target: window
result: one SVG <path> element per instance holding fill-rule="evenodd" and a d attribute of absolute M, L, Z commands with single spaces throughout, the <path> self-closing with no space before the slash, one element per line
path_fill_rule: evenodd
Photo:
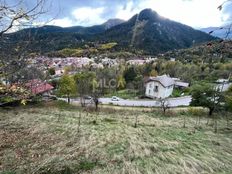
<path fill-rule="evenodd" d="M 157 92 L 158 92 L 158 86 L 155 86 L 154 91 Z"/>
<path fill-rule="evenodd" d="M 149 87 L 152 88 L 152 84 L 150 82 Z"/>

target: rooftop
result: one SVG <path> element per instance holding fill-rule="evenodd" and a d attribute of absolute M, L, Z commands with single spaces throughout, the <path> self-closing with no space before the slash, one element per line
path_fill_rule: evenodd
<path fill-rule="evenodd" d="M 164 87 L 167 87 L 175 84 L 175 81 L 170 77 L 165 74 L 165 75 L 154 77 L 150 77 L 148 81 L 157 81 L 161 83 Z"/>

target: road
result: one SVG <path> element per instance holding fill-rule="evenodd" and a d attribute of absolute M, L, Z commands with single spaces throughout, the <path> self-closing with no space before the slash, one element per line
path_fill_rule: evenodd
<path fill-rule="evenodd" d="M 101 98 L 98 100 L 102 103 L 100 104 L 106 104 L 104 105 L 110 104 L 118 106 L 128 106 L 145 107 L 158 107 L 160 106 L 160 102 L 156 100 L 129 100 L 121 99 L 118 101 L 112 101 L 111 98 Z M 167 102 L 169 107 L 187 106 L 189 106 L 192 99 L 191 96 L 185 96 L 183 97 L 173 98 L 169 98 Z M 79 104 L 80 103 L 79 99 L 72 99 L 70 102 Z M 66 101 L 66 99 L 59 99 L 62 100 Z M 90 100 L 89 101 L 90 103 Z"/>
<path fill-rule="evenodd" d="M 121 99 L 118 101 L 112 101 L 111 98 L 101 98 L 99 99 L 102 104 L 111 104 L 119 106 L 135 106 L 140 107 L 138 106 L 149 107 L 153 107 L 157 106 L 158 107 L 160 106 L 160 102 L 155 100 L 127 100 Z M 170 98 L 169 98 L 167 102 L 169 107 L 187 106 L 189 106 L 192 98 L 190 97 L 192 96 L 184 96 L 186 97 Z"/>

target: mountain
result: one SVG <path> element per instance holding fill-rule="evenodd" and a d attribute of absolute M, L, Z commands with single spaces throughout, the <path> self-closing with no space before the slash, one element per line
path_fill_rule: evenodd
<path fill-rule="evenodd" d="M 63 28 L 54 26 L 46 26 L 38 28 L 34 28 L 26 29 L 7 35 L 5 43 L 15 43 L 23 45 L 29 41 L 31 42 L 28 46 L 28 50 L 35 52 L 45 53 L 59 50 L 65 48 L 73 48 L 82 47 L 90 44 L 93 45 L 101 43 L 116 42 L 118 43 L 114 50 L 117 51 L 141 52 L 145 54 L 153 54 L 153 55 L 171 50 L 190 47 L 193 45 L 217 39 L 201 31 L 196 30 L 188 26 L 165 18 L 160 16 L 154 11 L 150 9 L 146 9 L 135 15 L 132 18 L 125 22 L 117 19 L 107 21 L 107 22 L 101 25 L 97 25 L 90 27 L 84 27 L 80 26 Z M 14 44 L 12 48 L 16 47 Z"/>
<path fill-rule="evenodd" d="M 184 48 L 190 47 L 194 44 L 198 44 L 204 42 L 217 39 L 209 35 L 200 31 L 194 29 L 188 26 L 165 18 L 160 16 L 154 11 L 150 9 L 145 9 L 138 14 L 134 16 L 128 21 L 112 28 L 108 30 L 97 39 L 102 40 L 109 42 L 110 41 L 114 41 L 118 42 L 121 47 L 126 49 L 131 48 L 139 49 L 144 51 L 145 53 L 156 54 L 161 52 L 165 52 L 169 50 Z"/>
<path fill-rule="evenodd" d="M 217 37 L 224 39 L 232 39 L 232 32 L 229 33 L 228 32 L 230 27 L 231 26 L 224 26 L 220 27 L 211 27 L 199 29 L 202 31 L 206 33 L 208 33 L 212 32 L 211 35 Z M 228 33 L 228 36 L 227 34 Z"/>
<path fill-rule="evenodd" d="M 106 30 L 118 25 L 124 23 L 122 22 L 126 22 L 124 20 L 115 18 L 116 19 L 110 19 L 104 23 L 102 24 L 105 28 Z"/>
<path fill-rule="evenodd" d="M 67 27 L 64 28 L 62 27 L 48 25 L 40 27 L 34 28 L 30 28 L 24 29 L 18 32 L 18 34 L 22 34 L 22 32 L 29 33 L 27 32 L 34 33 L 55 33 L 76 33 L 85 35 L 90 34 L 96 34 L 104 32 L 108 29 L 109 29 L 124 22 L 123 20 L 119 19 L 110 19 L 104 23 L 100 25 L 96 25 L 88 27 L 79 26 Z"/>

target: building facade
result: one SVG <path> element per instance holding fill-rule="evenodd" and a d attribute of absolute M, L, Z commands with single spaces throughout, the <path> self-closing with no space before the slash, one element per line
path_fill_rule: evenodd
<path fill-rule="evenodd" d="M 149 78 L 145 85 L 146 89 L 145 92 L 145 96 L 151 98 L 155 99 L 162 98 L 166 98 L 173 94 L 172 93 L 174 88 L 174 84 L 175 84 L 174 80 L 166 75 L 162 75 L 164 76 L 158 76 L 153 78 Z"/>

